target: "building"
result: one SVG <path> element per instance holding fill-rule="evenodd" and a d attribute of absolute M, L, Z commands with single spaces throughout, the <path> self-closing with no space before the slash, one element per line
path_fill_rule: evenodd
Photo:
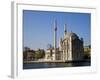
<path fill-rule="evenodd" d="M 35 52 L 34 50 L 26 49 L 28 50 L 24 50 L 23 55 L 23 59 L 24 61 L 28 61 L 35 60 L 35 54 L 34 56 Z"/>
<path fill-rule="evenodd" d="M 46 60 L 55 60 L 70 61 L 77 61 L 78 59 L 78 61 L 83 59 L 84 55 L 83 40 L 83 39 L 78 37 L 77 34 L 76 34 L 72 32 L 67 32 L 66 25 L 65 23 L 64 28 L 64 34 L 63 38 L 61 38 L 59 43 L 59 47 L 57 49 L 57 24 L 55 20 L 54 29 L 54 48 L 51 48 L 46 51 L 46 56 L 45 54 L 46 58 L 45 56 Z"/>
<path fill-rule="evenodd" d="M 84 58 L 86 59 L 90 59 L 91 57 L 91 45 L 87 45 L 89 46 L 84 46 Z"/>
<path fill-rule="evenodd" d="M 60 44 L 59 49 L 61 55 L 62 53 L 61 57 L 61 60 L 82 60 L 84 55 L 83 41 L 83 39 L 79 39 L 79 38 L 76 34 L 72 32 L 69 32 L 65 34 L 63 39 L 61 38 L 60 40 Z"/>
<path fill-rule="evenodd" d="M 46 60 L 61 60 L 57 58 L 60 58 L 60 56 L 59 55 L 57 56 L 57 54 L 59 54 L 59 48 L 56 49 L 56 52 L 58 52 L 56 53 L 56 57 L 55 57 L 55 49 L 54 48 L 49 48 L 49 49 L 47 49 L 47 51 L 46 51 L 46 55 L 45 55 Z M 59 56 L 59 57 L 58 56 Z M 56 58 L 56 59 L 55 59 Z"/>

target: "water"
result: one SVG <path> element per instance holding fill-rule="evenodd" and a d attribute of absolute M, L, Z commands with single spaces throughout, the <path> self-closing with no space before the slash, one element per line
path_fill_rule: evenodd
<path fill-rule="evenodd" d="M 24 63 L 23 65 L 23 69 L 34 69 L 47 68 L 52 68 L 65 67 L 71 67 L 84 66 L 90 66 L 91 65 L 90 61 L 85 61 L 83 62 L 76 62 L 64 63 L 65 62 L 59 63 Z"/>

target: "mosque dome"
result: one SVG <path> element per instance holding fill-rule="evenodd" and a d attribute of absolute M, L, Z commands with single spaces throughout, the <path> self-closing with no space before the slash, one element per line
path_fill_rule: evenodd
<path fill-rule="evenodd" d="M 70 32 L 66 34 L 64 38 L 68 38 L 72 37 L 72 39 L 75 39 L 79 37 L 75 34 L 76 33 Z"/>

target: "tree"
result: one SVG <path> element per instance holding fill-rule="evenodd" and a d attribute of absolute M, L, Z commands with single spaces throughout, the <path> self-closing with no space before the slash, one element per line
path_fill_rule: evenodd
<path fill-rule="evenodd" d="M 45 51 L 42 49 L 38 49 L 35 53 L 35 59 L 39 59 L 44 57 L 45 55 Z"/>
<path fill-rule="evenodd" d="M 27 58 L 27 52 L 25 51 L 23 51 L 23 60 L 26 60 Z"/>
<path fill-rule="evenodd" d="M 35 54 L 34 56 L 35 52 L 36 51 L 29 49 L 31 48 L 25 47 L 24 46 L 23 55 L 23 60 L 31 60 L 35 59 Z"/>
<path fill-rule="evenodd" d="M 31 49 L 28 47 L 24 47 L 23 51 L 27 51 Z"/>

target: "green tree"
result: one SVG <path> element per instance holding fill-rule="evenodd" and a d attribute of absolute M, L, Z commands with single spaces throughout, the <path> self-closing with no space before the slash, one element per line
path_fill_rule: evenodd
<path fill-rule="evenodd" d="M 45 51 L 42 49 L 38 49 L 35 53 L 35 59 L 39 59 L 44 57 L 45 55 Z"/>

